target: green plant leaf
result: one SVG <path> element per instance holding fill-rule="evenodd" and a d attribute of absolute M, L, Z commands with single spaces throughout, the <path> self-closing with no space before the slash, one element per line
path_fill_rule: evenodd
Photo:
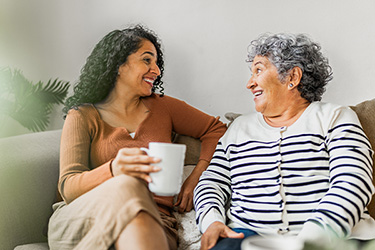
<path fill-rule="evenodd" d="M 42 100 L 46 103 L 58 104 L 62 104 L 67 94 L 67 91 L 69 87 L 69 82 L 60 81 L 59 82 L 57 78 L 56 79 L 52 81 L 51 79 L 48 81 L 46 86 L 42 86 L 42 82 L 38 82 L 36 86 L 35 94 L 38 99 Z"/>
<path fill-rule="evenodd" d="M 45 130 L 49 123 L 49 116 L 51 113 L 55 104 L 61 104 L 65 99 L 70 86 L 69 82 L 58 80 L 58 78 L 52 81 L 51 78 L 45 86 L 40 80 L 35 85 L 25 77 L 20 70 L 12 70 L 8 68 L 0 69 L 0 114 L 5 114 L 11 117 L 28 129 L 35 132 Z"/>
<path fill-rule="evenodd" d="M 32 111 L 29 107 L 28 109 L 19 110 L 16 112 L 11 114 L 10 116 L 17 121 L 22 125 L 28 129 L 34 132 L 43 131 L 45 130 L 49 123 L 49 116 L 50 112 L 48 110 L 41 108 L 43 109 L 33 110 Z"/>

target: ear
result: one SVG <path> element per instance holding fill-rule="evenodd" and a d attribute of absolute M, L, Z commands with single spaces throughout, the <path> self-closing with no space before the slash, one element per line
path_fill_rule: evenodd
<path fill-rule="evenodd" d="M 288 80 L 290 80 L 287 83 L 289 88 L 292 89 L 296 87 L 300 84 L 300 81 L 302 77 L 302 71 L 300 67 L 295 67 L 290 71 Z"/>
<path fill-rule="evenodd" d="M 119 66 L 118 71 L 118 75 L 119 75 L 125 70 L 128 65 L 128 64 L 125 63 L 127 62 L 123 63 L 123 64 Z"/>

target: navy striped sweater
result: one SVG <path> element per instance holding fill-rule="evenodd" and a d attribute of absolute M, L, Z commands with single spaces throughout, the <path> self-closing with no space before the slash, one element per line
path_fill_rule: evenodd
<path fill-rule="evenodd" d="M 353 227 L 362 219 L 371 219 L 365 208 L 369 203 L 374 191 L 372 180 L 372 149 L 356 115 L 350 108 L 327 103 L 313 102 L 295 123 L 288 127 L 274 128 L 265 123 L 261 114 L 255 113 L 237 118 L 219 142 L 209 167 L 202 175 L 194 193 L 194 199 L 197 223 L 203 233 L 212 221 L 222 221 L 232 228 L 247 228 L 264 235 L 283 233 L 297 235 L 309 221 L 330 229 L 341 237 L 349 236 Z"/>

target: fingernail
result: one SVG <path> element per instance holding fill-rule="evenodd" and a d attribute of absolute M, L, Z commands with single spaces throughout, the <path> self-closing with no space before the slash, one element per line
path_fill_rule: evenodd
<path fill-rule="evenodd" d="M 154 166 L 153 169 L 155 171 L 160 171 L 162 169 L 159 167 Z"/>

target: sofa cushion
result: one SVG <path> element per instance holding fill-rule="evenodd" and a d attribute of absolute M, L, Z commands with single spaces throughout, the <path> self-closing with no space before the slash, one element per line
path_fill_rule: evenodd
<path fill-rule="evenodd" d="M 173 141 L 173 143 L 184 144 L 187 146 L 185 157 L 185 160 L 184 164 L 187 165 L 196 165 L 198 162 L 200 154 L 201 145 L 201 141 L 192 137 L 183 135 L 175 134 Z"/>
<path fill-rule="evenodd" d="M 190 212 L 186 212 L 181 214 L 177 212 L 177 208 L 173 213 L 177 220 L 178 224 L 178 229 L 179 245 L 178 250 L 187 250 L 187 249 L 191 250 L 200 248 L 200 242 L 201 234 L 195 221 L 195 210 L 191 210 Z M 184 165 L 183 179 L 183 183 L 191 173 L 195 167 L 195 165 Z"/>
<path fill-rule="evenodd" d="M 375 150 L 375 99 L 371 99 L 373 100 L 368 100 L 351 107 L 356 113 L 366 134 L 370 141 L 371 147 L 372 145 L 373 150 Z M 375 218 L 375 195 L 374 195 L 370 204 L 368 207 L 370 213 L 373 218 Z M 373 171 L 373 181 L 375 185 L 375 171 Z M 373 157 L 374 163 L 375 161 L 375 155 L 374 153 Z"/>
<path fill-rule="evenodd" d="M 61 130 L 33 133 L 5 138 L 0 139 L 0 222 L 0 249 L 9 250 L 18 245 L 29 243 L 46 241 L 45 232 L 49 217 L 52 212 L 52 205 L 55 200 L 59 169 L 59 145 Z"/>

